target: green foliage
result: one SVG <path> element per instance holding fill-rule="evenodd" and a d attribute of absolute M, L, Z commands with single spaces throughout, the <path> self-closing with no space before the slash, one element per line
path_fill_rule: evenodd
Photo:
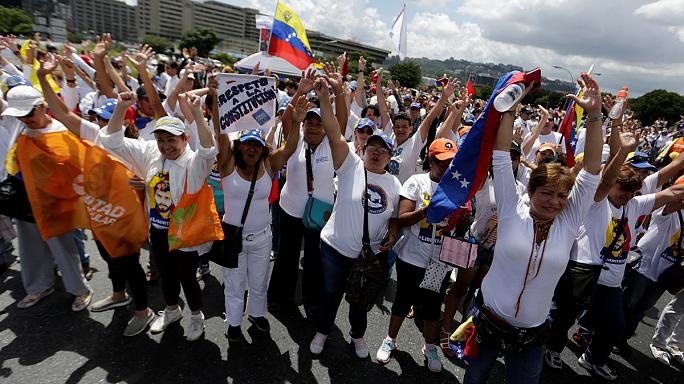
<path fill-rule="evenodd" d="M 224 52 L 220 52 L 210 56 L 210 58 L 221 61 L 224 65 L 228 65 L 232 66 L 237 60 L 236 58 Z"/>
<path fill-rule="evenodd" d="M 24 35 L 29 35 L 33 30 L 33 25 L 31 17 L 22 10 L 18 8 L 0 6 L 0 34 L 7 35 L 7 34 Z"/>
<path fill-rule="evenodd" d="M 658 89 L 647 93 L 637 98 L 629 100 L 629 105 L 632 111 L 634 111 L 635 117 L 645 125 L 651 124 L 660 117 L 664 117 L 666 121 L 673 122 L 678 121 L 681 115 L 684 111 L 684 96 L 678 94 L 674 92 L 670 92 L 662 89 Z"/>
<path fill-rule="evenodd" d="M 197 49 L 198 55 L 201 57 L 208 57 L 209 53 L 221 40 L 212 29 L 196 29 L 185 33 L 182 37 L 178 48 L 188 48 L 189 50 L 193 47 Z"/>
<path fill-rule="evenodd" d="M 84 39 L 83 35 L 80 33 L 73 31 L 67 31 L 67 40 L 72 43 L 76 44 L 80 44 Z"/>
<path fill-rule="evenodd" d="M 402 86 L 411 88 L 415 88 L 421 83 L 422 73 L 420 66 L 418 64 L 411 62 L 405 62 L 392 65 L 389 69 L 392 79 L 398 81 Z"/>
<path fill-rule="evenodd" d="M 147 35 L 142 39 L 142 44 L 145 44 L 151 47 L 155 52 L 160 53 L 165 53 L 169 50 L 170 44 L 167 38 L 161 36 L 155 35 Z"/>

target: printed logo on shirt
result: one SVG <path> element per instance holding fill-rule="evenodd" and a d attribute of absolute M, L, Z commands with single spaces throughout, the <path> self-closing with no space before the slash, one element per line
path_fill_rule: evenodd
<path fill-rule="evenodd" d="M 679 242 L 680 232 L 676 232 L 671 238 L 670 242 L 670 246 L 663 251 L 660 256 L 669 262 L 674 263 L 680 260 L 681 250 L 678 246 Z"/>
<path fill-rule="evenodd" d="M 387 166 L 388 170 L 389 173 L 393 175 L 397 175 L 399 174 L 400 162 L 398 161 L 399 160 L 394 158 L 392 159 L 391 159 Z"/>
<path fill-rule="evenodd" d="M 168 229 L 170 216 L 174 208 L 174 206 L 170 190 L 169 177 L 168 172 L 160 171 L 152 177 L 148 186 L 148 199 L 150 207 L 150 218 L 152 226 L 159 229 Z"/>
<path fill-rule="evenodd" d="M 368 208 L 368 212 L 371 214 L 380 214 L 384 212 L 387 208 L 388 204 L 388 199 L 386 194 L 384 190 L 379 186 L 372 184 L 367 184 Z"/>
<path fill-rule="evenodd" d="M 631 235 L 628 223 L 628 220 L 624 220 L 623 228 L 619 230 L 620 219 L 613 217 L 607 228 L 606 235 L 606 240 L 600 254 L 606 263 L 617 264 L 623 264 L 626 262 L 631 242 Z M 619 237 L 617 238 L 619 231 Z"/>
<path fill-rule="evenodd" d="M 427 222 L 426 218 L 422 219 L 420 222 L 418 237 L 421 242 L 429 244 L 441 245 L 442 239 L 442 231 L 444 227 L 448 225 L 448 217 L 441 222 L 434 225 Z M 422 207 L 428 206 L 431 199 L 431 195 L 427 192 L 423 192 L 422 201 Z M 434 242 L 433 239 L 433 227 L 436 226 L 434 230 Z"/>
<path fill-rule="evenodd" d="M 317 164 L 318 164 L 330 161 L 328 156 L 322 156 L 317 158 L 313 161 Z"/>

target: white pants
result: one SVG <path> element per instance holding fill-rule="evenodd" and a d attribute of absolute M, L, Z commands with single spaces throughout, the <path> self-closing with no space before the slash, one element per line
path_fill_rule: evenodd
<path fill-rule="evenodd" d="M 248 293 L 247 313 L 254 317 L 261 317 L 267 314 L 267 287 L 270 264 L 270 254 L 272 247 L 272 235 L 269 227 L 258 234 L 254 234 L 252 240 L 243 239 L 242 252 L 238 255 L 238 268 L 222 268 L 224 280 L 224 289 L 226 316 L 226 321 L 231 327 L 240 326 L 244 307 L 244 291 L 247 284 Z"/>
<path fill-rule="evenodd" d="M 655 330 L 652 340 L 652 344 L 661 348 L 668 346 L 673 347 L 677 347 L 684 350 L 684 339 L 681 338 L 684 336 L 684 289 L 681 289 L 663 309 L 657 324 Z"/>

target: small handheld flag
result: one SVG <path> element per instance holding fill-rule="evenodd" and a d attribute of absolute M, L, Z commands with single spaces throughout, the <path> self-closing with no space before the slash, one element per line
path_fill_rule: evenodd
<path fill-rule="evenodd" d="M 515 83 L 523 83 L 528 87 L 537 88 L 541 83 L 541 68 L 536 68 L 528 72 L 512 71 L 501 77 L 495 87 L 481 115 L 471 128 L 461 146 L 453 159 L 449 168 L 442 178 L 428 206 L 427 221 L 431 223 L 437 223 L 473 197 L 484 181 L 490 162 L 501 115 L 493 106 L 493 101 L 498 94 L 509 85 Z"/>

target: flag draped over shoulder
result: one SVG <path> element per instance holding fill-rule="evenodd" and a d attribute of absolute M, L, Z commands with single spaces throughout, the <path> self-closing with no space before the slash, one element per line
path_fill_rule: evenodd
<path fill-rule="evenodd" d="M 91 229 L 96 239 L 101 242 L 113 258 L 138 252 L 147 235 L 147 223 L 139 196 L 127 183 L 132 174 L 123 164 L 108 154 L 104 149 L 64 131 L 42 134 L 32 138 L 22 134 L 17 140 L 17 156 L 31 206 L 41 237 L 46 240 L 77 228 Z"/>
<path fill-rule="evenodd" d="M 274 18 L 269 46 L 268 53 L 274 56 L 281 57 L 300 69 L 306 69 L 309 65 L 315 61 L 306 35 L 305 29 L 301 21 L 295 12 L 288 5 L 278 1 Z"/>
<path fill-rule="evenodd" d="M 456 209 L 472 198 L 485 180 L 491 158 L 498 127 L 500 122 L 501 114 L 493 106 L 494 98 L 507 86 L 514 83 L 524 83 L 528 87 L 537 87 L 541 82 L 541 68 L 536 68 L 529 72 L 512 71 L 501 77 L 497 83 L 481 115 L 471 128 L 452 161 L 451 165 L 440 181 L 428 207 L 427 222 L 432 223 L 437 223 Z"/>

